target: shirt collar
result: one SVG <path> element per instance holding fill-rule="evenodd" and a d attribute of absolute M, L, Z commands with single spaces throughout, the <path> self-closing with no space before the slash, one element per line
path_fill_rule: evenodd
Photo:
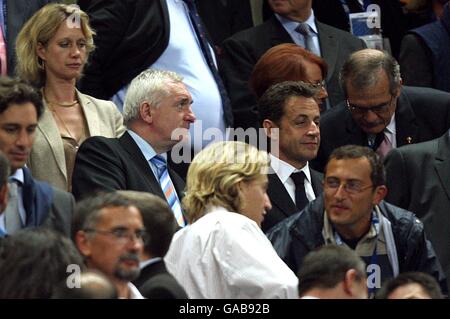
<path fill-rule="evenodd" d="M 301 22 L 291 20 L 287 18 L 275 13 L 276 18 L 277 18 L 284 27 L 291 32 L 294 32 L 300 23 Z M 307 24 L 308 24 L 314 33 L 317 34 L 318 32 L 317 27 L 315 21 L 314 11 L 312 10 L 311 9 L 311 14 L 307 20 L 303 22 Z"/>
<path fill-rule="evenodd" d="M 162 258 L 160 257 L 154 257 L 156 258 L 151 258 L 147 260 L 140 262 L 139 266 L 141 270 L 147 266 L 153 264 L 162 260 Z"/>
<path fill-rule="evenodd" d="M 285 183 L 292 173 L 297 172 L 303 171 L 305 175 L 307 180 L 311 183 L 311 176 L 309 168 L 309 164 L 307 161 L 305 166 L 301 169 L 297 169 L 288 163 L 271 154 L 270 153 L 271 162 L 271 166 L 272 168 L 277 174 L 283 184 Z"/>
<path fill-rule="evenodd" d="M 14 172 L 14 174 L 10 175 L 9 180 L 10 182 L 13 181 L 19 182 L 20 185 L 23 185 L 24 183 L 24 175 L 23 170 L 21 167 Z"/>
<path fill-rule="evenodd" d="M 127 131 L 135 142 L 141 151 L 147 161 L 150 161 L 153 157 L 157 155 L 156 151 L 153 149 L 151 145 L 140 136 L 131 130 L 127 130 Z M 162 154 L 163 158 L 165 154 L 164 155 Z"/>

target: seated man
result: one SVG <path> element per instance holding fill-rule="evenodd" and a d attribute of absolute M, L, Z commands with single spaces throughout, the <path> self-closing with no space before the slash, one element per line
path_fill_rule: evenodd
<path fill-rule="evenodd" d="M 9 179 L 9 198 L 8 205 L 0 218 L 0 233 L 13 234 L 23 228 L 42 226 L 51 228 L 69 236 L 74 200 L 71 194 L 50 186 L 46 183 L 35 180 L 25 165 L 34 142 L 36 129 L 39 117 L 43 114 L 43 106 L 41 97 L 33 88 L 22 82 L 6 77 L 0 77 L 0 149 L 9 160 L 11 167 L 11 175 Z"/>
<path fill-rule="evenodd" d="M 387 177 L 387 184 L 389 191 L 386 198 L 388 202 L 413 212 L 421 219 L 443 268 L 450 286 L 450 251 L 449 247 L 450 221 L 449 215 L 450 203 L 450 129 L 442 137 L 426 142 L 402 147 L 392 150 L 386 158 L 385 162 Z"/>
<path fill-rule="evenodd" d="M 101 194 L 87 198 L 77 203 L 72 229 L 72 238 L 89 269 L 97 270 L 104 274 L 115 285 L 119 298 L 126 299 L 142 299 L 143 297 L 131 281 L 136 279 L 140 275 L 139 258 L 142 253 L 146 235 L 140 211 L 129 201 L 123 196 L 115 192 Z"/>
<path fill-rule="evenodd" d="M 328 245 L 311 252 L 305 257 L 298 273 L 299 283 L 299 297 L 303 299 L 367 299 L 366 270 L 366 266 L 363 260 L 352 250 L 344 246 L 332 245 Z"/>
<path fill-rule="evenodd" d="M 391 279 L 385 283 L 377 294 L 376 298 L 379 299 L 443 299 L 443 297 L 439 285 L 433 277 L 425 273 L 417 272 L 407 272 L 399 275 L 398 277 Z"/>
<path fill-rule="evenodd" d="M 285 218 L 300 211 L 311 201 L 322 193 L 322 174 L 310 168 L 309 161 L 315 158 L 320 144 L 320 131 L 319 126 L 320 114 L 319 107 L 315 99 L 317 91 L 310 85 L 303 83 L 287 81 L 275 85 L 269 88 L 259 101 L 258 106 L 261 124 L 271 142 L 271 170 L 268 175 L 269 185 L 267 192 L 272 204 L 272 208 L 268 210 L 261 227 L 265 232 Z"/>
<path fill-rule="evenodd" d="M 317 247 L 328 244 L 346 245 L 355 250 L 358 255 L 363 258 L 367 265 L 369 291 L 372 295 L 385 279 L 397 276 L 400 272 L 419 271 L 428 273 L 438 280 L 444 292 L 447 292 L 447 286 L 442 269 L 431 244 L 426 238 L 423 225 L 412 213 L 383 201 L 387 191 L 384 168 L 380 159 L 370 148 L 353 145 L 347 145 L 336 149 L 331 155 L 327 165 L 324 180 L 324 195 L 312 202 L 301 212 L 282 221 L 269 232 L 268 236 L 278 254 L 292 270 L 297 271 L 306 254 Z"/>
<path fill-rule="evenodd" d="M 327 161 L 328 157 L 335 148 L 345 145 L 352 144 L 370 147 L 383 157 L 392 149 L 403 145 L 417 143 L 433 139 L 442 135 L 450 126 L 450 93 L 428 88 L 408 87 L 402 87 L 399 64 L 386 52 L 370 49 L 365 49 L 352 54 L 343 67 L 341 73 L 341 84 L 347 98 L 345 102 L 324 113 L 321 119 L 321 132 L 322 142 L 316 159 L 312 164 L 315 169 L 322 171 Z"/>
<path fill-rule="evenodd" d="M 131 190 L 149 192 L 167 200 L 180 226 L 186 224 L 180 204 L 184 183 L 182 179 L 167 166 L 167 152 L 187 135 L 190 124 L 194 123 L 195 117 L 191 108 L 192 98 L 182 81 L 181 77 L 172 72 L 150 69 L 144 71 L 134 79 L 128 88 L 123 116 L 127 131 L 119 138 L 91 137 L 82 144 L 77 154 L 72 181 L 72 191 L 77 199 L 96 191 Z"/>
<path fill-rule="evenodd" d="M 145 243 L 140 265 L 141 271 L 140 276 L 133 282 L 145 298 L 152 299 L 188 299 L 186 292 L 172 275 L 168 272 L 163 258 L 166 254 L 168 250 L 173 236 L 178 227 L 175 219 L 170 209 L 165 201 L 154 195 L 148 193 L 132 191 L 120 191 L 119 193 L 128 198 L 140 211 L 142 215 L 144 226 L 148 235 L 148 241 Z"/>

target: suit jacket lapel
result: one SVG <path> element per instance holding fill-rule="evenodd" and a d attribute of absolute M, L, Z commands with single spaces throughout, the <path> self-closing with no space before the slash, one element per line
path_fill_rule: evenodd
<path fill-rule="evenodd" d="M 269 175 L 268 173 L 269 184 L 267 192 L 272 204 L 278 208 L 281 212 L 287 216 L 289 216 L 298 211 L 298 210 L 284 186 L 276 173 L 271 170 Z"/>
<path fill-rule="evenodd" d="M 437 154 L 435 158 L 434 166 L 440 182 L 449 200 L 450 200 L 450 141 L 449 132 L 446 132 L 446 134 L 438 140 L 438 149 Z"/>
<path fill-rule="evenodd" d="M 81 93 L 77 90 L 76 93 L 78 99 L 86 119 L 88 130 L 89 131 L 87 135 L 90 136 L 94 136 L 100 134 L 100 123 L 98 113 L 96 108 L 91 106 L 90 107 L 91 101 L 88 99 Z"/>
<path fill-rule="evenodd" d="M 334 73 L 335 68 L 338 55 L 336 52 L 338 52 L 338 41 L 330 34 L 324 31 L 323 24 L 317 21 L 315 21 L 318 31 L 318 36 L 322 58 L 327 62 L 328 67 L 327 82 Z"/>
<path fill-rule="evenodd" d="M 396 126 L 396 135 L 397 147 L 404 146 L 402 145 L 414 143 L 416 141 L 418 133 L 418 126 L 415 120 L 415 115 L 413 111 L 409 101 L 406 95 L 402 92 L 397 101 L 397 105 L 395 114 Z"/>
<path fill-rule="evenodd" d="M 119 142 L 123 148 L 129 155 L 132 160 L 133 164 L 137 166 L 142 174 L 142 176 L 148 183 L 149 188 L 151 189 L 154 194 L 159 196 L 165 200 L 165 197 L 160 186 L 159 182 L 154 175 L 148 163 L 143 155 L 141 151 L 127 131 L 119 138 Z"/>
<path fill-rule="evenodd" d="M 275 16 L 272 16 L 267 22 L 271 24 L 272 28 L 271 42 L 272 46 L 275 46 L 279 44 L 286 43 L 294 43 L 293 39 L 291 37 L 279 21 Z"/>
<path fill-rule="evenodd" d="M 49 145 L 56 160 L 57 165 L 59 169 L 67 181 L 67 171 L 63 144 L 60 133 L 52 114 L 44 100 L 44 112 L 39 120 L 38 124 L 38 128 L 41 132 L 47 141 Z"/>
<path fill-rule="evenodd" d="M 347 134 L 344 136 L 342 142 L 338 144 L 341 145 L 346 145 L 351 144 L 355 145 L 368 146 L 367 134 L 363 131 L 353 119 L 350 113 L 345 106 L 346 117 L 345 118 L 345 124 Z"/>

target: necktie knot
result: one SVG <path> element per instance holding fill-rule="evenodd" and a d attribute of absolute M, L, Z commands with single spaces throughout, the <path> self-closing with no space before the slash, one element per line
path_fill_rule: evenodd
<path fill-rule="evenodd" d="M 299 171 L 301 172 L 292 173 L 290 177 L 291 177 L 294 182 L 295 186 L 297 187 L 301 186 L 302 188 L 304 185 L 304 180 L 306 177 L 303 171 Z"/>
<path fill-rule="evenodd" d="M 155 155 L 154 157 L 149 160 L 156 166 L 158 173 L 158 178 L 160 178 L 167 166 L 167 162 L 166 162 L 165 158 L 160 155 Z"/>
<path fill-rule="evenodd" d="M 307 36 L 311 35 L 311 31 L 310 26 L 306 23 L 300 23 L 295 30 L 297 32 L 303 35 L 303 36 Z"/>

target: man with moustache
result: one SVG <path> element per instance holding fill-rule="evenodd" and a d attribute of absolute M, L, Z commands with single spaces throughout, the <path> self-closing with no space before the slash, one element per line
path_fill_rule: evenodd
<path fill-rule="evenodd" d="M 317 247 L 330 244 L 345 245 L 353 249 L 367 263 L 368 287 L 371 297 L 386 279 L 407 271 L 418 271 L 430 274 L 438 281 L 444 294 L 448 291 L 445 276 L 431 244 L 426 238 L 423 224 L 410 212 L 382 201 L 387 192 L 384 168 L 379 157 L 371 148 L 353 145 L 348 145 L 336 149 L 331 155 L 326 167 L 323 195 L 311 203 L 301 212 L 282 221 L 267 234 L 278 254 L 293 271 L 297 271 L 306 255 Z"/>
<path fill-rule="evenodd" d="M 115 192 L 101 194 L 84 199 L 77 204 L 73 222 L 72 237 L 88 268 L 99 271 L 112 281 L 117 290 L 119 298 L 126 299 L 142 299 L 143 297 L 138 290 L 131 282 L 140 275 L 139 257 L 142 252 L 147 237 L 140 211 L 125 197 Z"/>
<path fill-rule="evenodd" d="M 408 87 L 402 85 L 399 65 L 395 59 L 386 52 L 370 49 L 366 49 L 353 53 L 345 63 L 341 71 L 340 81 L 347 100 L 331 110 L 324 113 L 321 120 L 321 133 L 322 141 L 317 158 L 311 163 L 317 170 L 322 171 L 331 152 L 337 147 L 350 144 L 368 146 L 374 150 L 383 158 L 392 149 L 403 145 L 417 143 L 437 138 L 443 135 L 450 127 L 450 94 L 430 88 Z"/>
<path fill-rule="evenodd" d="M 308 202 L 315 199 L 322 191 L 322 174 L 310 169 L 308 161 L 316 157 L 320 141 L 320 132 L 319 128 L 320 110 L 316 99 L 318 91 L 312 86 L 302 82 L 286 81 L 272 86 L 263 94 L 258 103 L 260 121 L 271 143 L 271 171 L 268 176 L 269 180 L 268 193 L 273 207 L 268 211 L 262 224 L 262 230 L 266 231 L 285 218 L 303 209 Z"/>

